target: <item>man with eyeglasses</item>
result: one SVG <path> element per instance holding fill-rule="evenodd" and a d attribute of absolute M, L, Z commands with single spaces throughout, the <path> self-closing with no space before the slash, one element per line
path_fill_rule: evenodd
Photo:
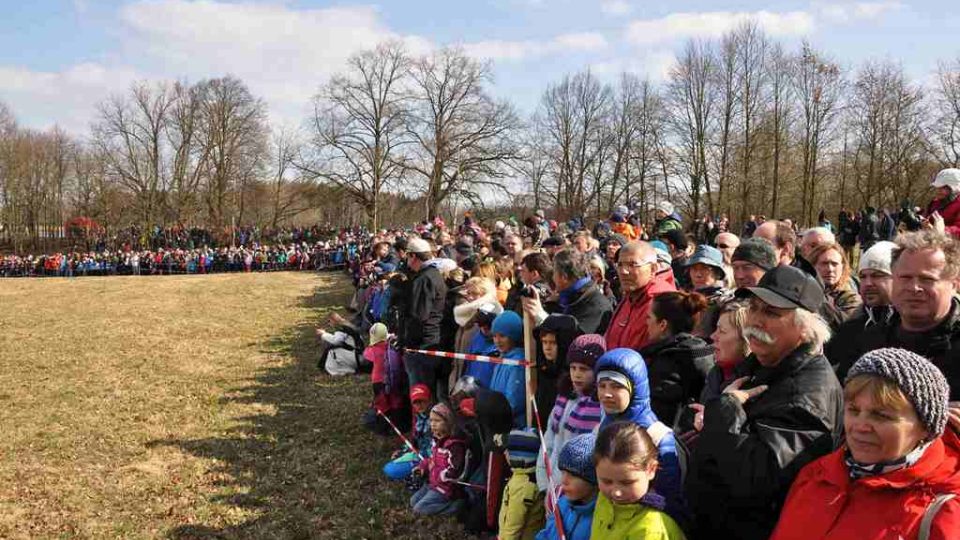
<path fill-rule="evenodd" d="M 732 263 L 732 257 L 736 248 L 740 245 L 741 241 L 735 234 L 728 232 L 721 232 L 716 237 L 716 247 L 723 255 L 723 261 L 726 278 L 725 282 L 727 287 L 733 287 L 734 283 Z"/>
<path fill-rule="evenodd" d="M 649 243 L 641 241 L 629 242 L 620 249 L 617 264 L 617 269 L 623 296 L 615 311 L 605 334 L 608 350 L 623 347 L 638 350 L 649 343 L 647 321 L 654 296 L 659 293 L 677 290 L 672 284 L 657 273 L 657 253 Z"/>
<path fill-rule="evenodd" d="M 891 268 L 892 272 L 891 301 L 895 311 L 888 324 L 870 326 L 857 337 L 857 346 L 847 350 L 843 357 L 830 358 L 837 366 L 838 377 L 845 377 L 850 367 L 864 352 L 885 347 L 904 348 L 927 358 L 943 372 L 950 386 L 951 424 L 960 430 L 960 301 L 956 298 L 960 279 L 960 242 L 949 235 L 930 230 L 899 235 L 892 253 Z"/>
<path fill-rule="evenodd" d="M 734 369 L 736 378 L 719 396 L 705 402 L 704 424 L 692 452 L 686 490 L 695 518 L 691 537 L 730 538 L 760 540 L 770 536 L 793 478 L 804 465 L 832 451 L 840 440 L 842 428 L 842 389 L 821 349 L 830 336 L 829 326 L 817 313 L 824 301 L 824 290 L 814 278 L 793 267 L 782 265 L 768 271 L 755 287 L 738 289 L 737 297 L 750 300 L 744 333 L 753 352 Z"/>

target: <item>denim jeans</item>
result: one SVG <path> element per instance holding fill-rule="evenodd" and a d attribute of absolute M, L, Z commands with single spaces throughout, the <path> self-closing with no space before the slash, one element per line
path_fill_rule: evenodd
<path fill-rule="evenodd" d="M 446 400 L 449 392 L 449 370 L 444 363 L 449 363 L 449 360 L 421 354 L 405 352 L 404 357 L 404 365 L 408 378 L 410 387 L 416 384 L 425 384 L 432 392 L 436 400 Z"/>
<path fill-rule="evenodd" d="M 456 513 L 460 506 L 461 500 L 450 500 L 440 493 L 430 488 L 430 485 L 425 485 L 411 497 L 411 505 L 415 514 L 424 515 L 450 515 Z"/>

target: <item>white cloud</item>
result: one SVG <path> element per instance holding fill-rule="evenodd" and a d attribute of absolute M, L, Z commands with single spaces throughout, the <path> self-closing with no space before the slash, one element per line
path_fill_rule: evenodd
<path fill-rule="evenodd" d="M 667 80 L 676 60 L 676 55 L 672 50 L 664 49 L 658 49 L 626 58 L 618 58 L 592 64 L 590 69 L 599 76 L 608 78 L 617 76 L 622 73 L 631 73 L 648 78 L 654 82 L 661 82 Z"/>
<path fill-rule="evenodd" d="M 468 55 L 485 59 L 509 61 L 516 61 L 565 52 L 593 52 L 606 49 L 609 45 L 608 41 L 602 34 L 589 32 L 560 35 L 546 41 L 537 41 L 533 40 L 515 41 L 491 40 L 464 44 L 463 48 Z"/>
<path fill-rule="evenodd" d="M 0 95 L 11 107 L 17 116 L 32 119 L 40 119 L 39 124 L 31 123 L 37 127 L 48 127 L 57 124 L 69 131 L 76 133 L 85 132 L 94 114 L 96 105 L 108 96 L 126 89 L 131 82 L 142 77 L 136 71 L 126 68 L 110 68 L 94 63 L 76 64 L 61 72 L 40 72 L 17 67 L 0 67 Z"/>
<path fill-rule="evenodd" d="M 606 15 L 613 16 L 627 15 L 634 9 L 626 0 L 608 0 L 601 3 L 600 8 L 601 12 Z"/>
<path fill-rule="evenodd" d="M 17 67 L 0 67 L 0 98 L 31 125 L 52 125 L 55 121 L 82 131 L 93 115 L 95 105 L 112 93 L 125 90 L 134 81 L 145 78 L 170 80 L 186 77 L 191 81 L 230 74 L 245 80 L 254 94 L 264 98 L 270 106 L 271 117 L 284 123 L 299 123 L 308 112 L 310 98 L 330 75 L 340 70 L 351 55 L 389 39 L 401 39 L 413 53 L 423 53 L 433 46 L 424 38 L 400 35 L 388 29 L 375 7 L 353 7 L 317 9 L 298 9 L 282 3 L 229 3 L 212 0 L 141 0 L 120 9 L 122 48 L 111 63 L 79 64 L 59 72 L 36 72 Z"/>
<path fill-rule="evenodd" d="M 674 13 L 661 18 L 632 21 L 627 28 L 627 40 L 635 45 L 649 45 L 687 38 L 717 38 L 745 21 L 754 20 L 771 36 L 791 36 L 808 34 L 814 29 L 815 23 L 813 14 L 802 11 L 793 11 L 780 13 L 765 11 L 755 12 L 698 12 Z"/>
<path fill-rule="evenodd" d="M 815 11 L 826 20 L 835 23 L 847 23 L 859 20 L 875 20 L 887 13 L 901 9 L 905 6 L 898 0 L 880 0 L 882 1 L 867 2 L 839 3 L 835 2 L 814 4 Z"/>

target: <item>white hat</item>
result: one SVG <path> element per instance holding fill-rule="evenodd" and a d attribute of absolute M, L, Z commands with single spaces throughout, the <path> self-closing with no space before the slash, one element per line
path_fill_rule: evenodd
<path fill-rule="evenodd" d="M 675 207 L 668 201 L 662 201 L 657 204 L 656 208 L 661 211 L 668 215 L 674 213 Z"/>
<path fill-rule="evenodd" d="M 498 220 L 498 221 L 495 222 L 495 229 L 497 230 L 501 230 L 505 228 L 505 225 L 503 221 Z"/>
<path fill-rule="evenodd" d="M 624 205 L 619 205 L 615 210 L 616 213 L 620 214 L 624 217 L 626 218 L 629 214 L 630 213 L 628 207 Z"/>
<path fill-rule="evenodd" d="M 432 249 L 430 243 L 420 238 L 414 238 L 408 241 L 407 248 L 407 253 L 431 253 Z"/>
<path fill-rule="evenodd" d="M 458 267 L 457 263 L 453 260 L 448 258 L 433 258 L 435 259 L 428 260 L 425 265 L 434 267 L 442 273 L 450 272 L 454 270 Z"/>
<path fill-rule="evenodd" d="M 858 272 L 868 269 L 888 274 L 892 274 L 891 266 L 892 260 L 892 252 L 896 245 L 895 243 L 888 241 L 881 241 L 876 243 L 864 252 L 860 259 Z"/>
<path fill-rule="evenodd" d="M 932 184 L 933 187 L 948 187 L 954 191 L 960 191 L 960 169 L 952 168 L 948 168 L 940 171 L 936 176 Z"/>

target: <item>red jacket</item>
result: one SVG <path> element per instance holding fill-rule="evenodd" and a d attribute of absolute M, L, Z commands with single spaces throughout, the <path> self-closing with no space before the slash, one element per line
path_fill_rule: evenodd
<path fill-rule="evenodd" d="M 675 291 L 676 287 L 668 280 L 665 274 L 656 274 L 645 288 L 625 296 L 616 309 L 604 336 L 607 344 L 607 350 L 624 347 L 638 350 L 648 344 L 647 320 L 652 304 L 653 296 L 665 292 Z"/>
<path fill-rule="evenodd" d="M 944 199 L 932 201 L 927 209 L 926 215 L 929 216 L 933 211 L 937 211 L 943 218 L 945 227 L 945 232 L 956 238 L 960 238 L 960 196 L 956 196 L 950 201 Z"/>
<path fill-rule="evenodd" d="M 960 496 L 960 439 L 949 427 L 946 433 L 931 445 L 915 465 L 887 474 L 851 481 L 844 460 L 844 447 L 811 463 L 802 469 L 792 486 L 771 540 L 801 540 L 840 539 L 873 540 L 916 540 L 922 516 L 937 495 L 952 493 Z M 929 540 L 947 540 L 960 538 L 960 498 L 954 498 L 941 507 L 932 524 Z"/>

